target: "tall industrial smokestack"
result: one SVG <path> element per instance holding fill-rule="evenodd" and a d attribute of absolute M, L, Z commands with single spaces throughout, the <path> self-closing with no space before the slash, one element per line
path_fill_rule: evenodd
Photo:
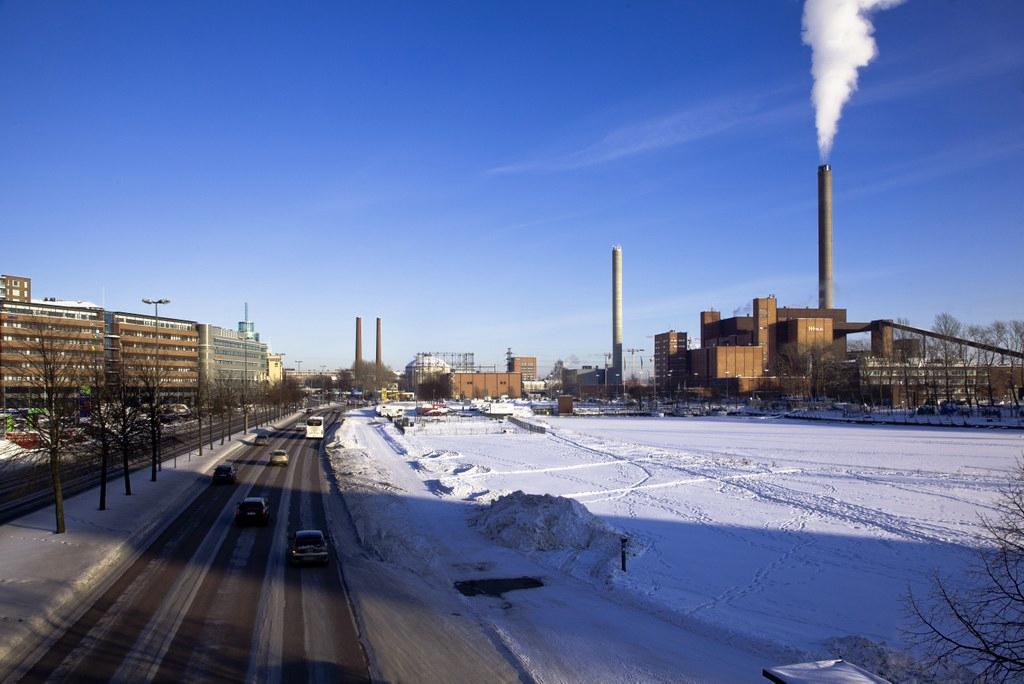
<path fill-rule="evenodd" d="M 612 369 L 612 378 L 606 378 L 606 384 L 617 386 L 621 384 L 622 376 L 622 359 L 623 343 L 622 320 L 622 253 L 621 246 L 615 244 L 612 251 L 612 273 L 613 283 L 612 300 L 613 332 Z"/>
<path fill-rule="evenodd" d="M 819 277 L 819 308 L 825 308 L 829 309 L 833 307 L 833 270 L 832 247 L 832 185 L 831 168 L 829 164 L 823 164 L 818 167 L 818 255 Z"/>
<path fill-rule="evenodd" d="M 382 358 L 382 322 L 380 317 L 376 317 L 376 356 L 375 363 L 378 368 L 382 367 L 383 363 Z"/>
<path fill-rule="evenodd" d="M 356 326 L 355 349 L 355 365 L 361 363 L 362 359 L 362 347 L 361 324 L 361 317 L 356 317 Z"/>

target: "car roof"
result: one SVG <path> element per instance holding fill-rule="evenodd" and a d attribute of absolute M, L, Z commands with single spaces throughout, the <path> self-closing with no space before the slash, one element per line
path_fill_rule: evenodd
<path fill-rule="evenodd" d="M 277 455 L 282 454 L 287 455 L 287 451 L 282 449 L 276 449 L 271 452 L 271 455 Z"/>
<path fill-rule="evenodd" d="M 295 537 L 324 537 L 323 531 L 319 530 L 300 530 L 295 533 Z"/>
<path fill-rule="evenodd" d="M 230 464 L 221 464 L 216 466 L 215 470 L 218 471 L 233 469 L 233 466 Z"/>
<path fill-rule="evenodd" d="M 242 503 L 266 503 L 266 498 L 261 496 L 250 496 L 243 499 Z"/>

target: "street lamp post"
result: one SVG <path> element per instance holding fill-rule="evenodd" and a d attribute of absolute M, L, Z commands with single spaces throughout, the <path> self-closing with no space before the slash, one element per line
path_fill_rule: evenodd
<path fill-rule="evenodd" d="M 159 406 L 160 375 L 159 366 L 159 305 L 164 304 L 169 304 L 171 300 L 164 298 L 155 299 L 143 298 L 142 303 L 154 305 L 154 344 L 153 385 L 152 389 L 153 395 L 150 418 L 151 424 L 151 448 L 152 452 L 151 481 L 157 481 L 157 470 L 163 470 L 160 460 L 159 433 L 159 417 L 157 413 Z"/>
<path fill-rule="evenodd" d="M 249 337 L 248 324 L 248 315 L 246 315 L 246 321 L 245 330 L 242 338 L 244 362 L 243 375 L 242 397 L 243 409 L 243 434 L 248 435 L 249 426 L 248 403 L 247 389 L 248 387 L 248 341 Z"/>

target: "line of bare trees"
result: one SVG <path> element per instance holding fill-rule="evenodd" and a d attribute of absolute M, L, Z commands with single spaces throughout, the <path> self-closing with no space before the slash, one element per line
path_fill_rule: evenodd
<path fill-rule="evenodd" d="M 37 434 L 41 446 L 34 452 L 45 454 L 54 501 L 55 533 L 65 533 L 63 472 L 67 463 L 84 462 L 98 455 L 99 481 L 99 511 L 108 509 L 108 485 L 114 460 L 118 455 L 125 496 L 132 495 L 131 464 L 149 442 L 151 454 L 151 479 L 155 481 L 160 465 L 158 456 L 161 433 L 159 387 L 165 380 L 164 372 L 154 363 L 154 369 L 136 372 L 106 367 L 102 339 L 96 331 L 69 332 L 55 322 L 23 322 L 24 336 L 8 350 L 16 359 L 14 376 L 24 389 L 24 402 L 35 409 L 27 427 Z M 243 397 L 238 383 L 219 379 L 199 384 L 194 409 L 198 424 L 198 445 L 201 455 L 204 441 L 214 448 L 213 416 L 220 416 L 220 443 L 230 439 L 234 430 L 233 415 Z M 248 391 L 248 400 L 274 416 L 281 416 L 287 407 L 301 401 L 302 391 L 293 380 L 270 386 L 261 385 Z M 203 435 L 204 418 L 208 435 Z"/>

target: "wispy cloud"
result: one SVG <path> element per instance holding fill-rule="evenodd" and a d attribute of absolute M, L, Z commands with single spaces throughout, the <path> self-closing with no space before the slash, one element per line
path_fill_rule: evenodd
<path fill-rule="evenodd" d="M 958 175 L 1005 159 L 1024 155 L 1024 130 L 1014 129 L 993 135 L 982 141 L 973 141 L 944 149 L 933 154 L 917 158 L 911 162 L 904 162 L 892 167 L 876 181 L 851 188 L 841 194 L 845 198 L 853 198 L 881 192 L 900 187 L 916 185 L 939 178 Z"/>
<path fill-rule="evenodd" d="M 851 102 L 851 106 L 865 106 L 900 98 L 913 96 L 927 91 L 954 85 L 958 83 L 971 82 L 1009 72 L 1018 72 L 1024 65 L 1024 49 L 1003 47 L 998 49 L 966 56 L 960 60 L 908 75 L 897 76 L 879 80 L 875 83 L 865 83 L 859 92 Z"/>
<path fill-rule="evenodd" d="M 766 122 L 800 111 L 804 107 L 795 105 L 769 106 L 770 94 L 749 95 L 700 103 L 662 116 L 614 129 L 597 141 L 574 150 L 492 168 L 487 173 L 493 174 L 545 173 L 581 169 L 689 143 L 708 138 L 737 127 L 757 121 Z"/>

